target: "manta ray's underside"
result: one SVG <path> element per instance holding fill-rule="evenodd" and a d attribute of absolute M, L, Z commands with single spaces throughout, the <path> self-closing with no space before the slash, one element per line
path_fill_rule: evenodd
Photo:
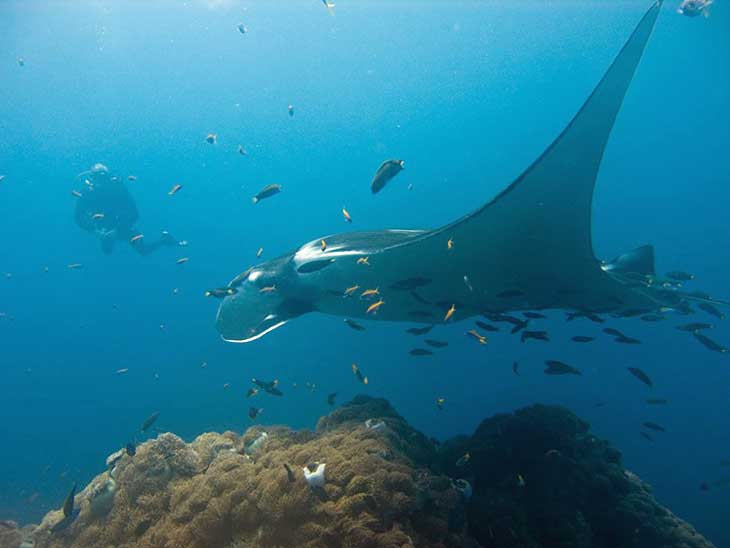
<path fill-rule="evenodd" d="M 295 252 L 246 270 L 228 285 L 237 292 L 221 301 L 216 326 L 224 339 L 240 343 L 255 340 L 293 318 L 312 311 L 344 316 L 396 321 L 443 322 L 447 311 L 453 307 L 452 322 L 478 313 L 552 308 L 596 312 L 629 313 L 676 305 L 688 296 L 653 285 L 653 250 L 648 246 L 604 264 L 593 255 L 591 232 L 591 212 L 594 186 L 609 135 L 661 8 L 661 0 L 649 9 L 593 93 L 564 131 L 520 177 L 495 198 L 475 212 L 436 230 L 390 230 L 325 236 L 326 247 L 323 251 L 320 238 L 304 245 Z M 360 298 L 363 291 L 378 288 L 371 300 Z M 381 300 L 376 313 L 366 313 L 369 307 Z M 348 293 L 346 288 L 360 287 Z"/>

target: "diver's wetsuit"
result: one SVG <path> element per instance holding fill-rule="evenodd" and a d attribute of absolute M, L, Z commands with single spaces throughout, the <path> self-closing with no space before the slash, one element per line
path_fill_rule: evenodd
<path fill-rule="evenodd" d="M 82 174 L 87 181 L 76 204 L 75 223 L 84 230 L 95 233 L 100 239 L 104 254 L 112 253 L 116 240 L 128 242 L 137 253 L 146 255 L 164 246 L 174 246 L 178 242 L 166 231 L 155 241 L 151 242 L 145 237 L 134 242 L 130 241 L 139 232 L 133 227 L 138 218 L 138 212 L 133 199 L 122 180 L 115 176 L 111 176 L 105 167 L 98 164 L 90 171 Z"/>

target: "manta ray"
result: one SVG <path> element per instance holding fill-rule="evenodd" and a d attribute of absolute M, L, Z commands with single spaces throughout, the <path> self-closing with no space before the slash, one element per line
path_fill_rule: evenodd
<path fill-rule="evenodd" d="M 305 244 L 295 251 L 246 270 L 229 283 L 230 292 L 219 304 L 215 326 L 225 341 L 243 343 L 254 341 L 307 312 L 317 312 L 345 317 L 433 324 L 460 320 L 485 312 L 499 313 L 516 310 L 559 309 L 597 313 L 613 312 L 625 316 L 671 307 L 684 307 L 692 295 L 654 283 L 654 251 L 648 245 L 607 262 L 598 261 L 592 249 L 591 220 L 593 192 L 605 147 L 626 93 L 660 12 L 662 0 L 652 5 L 582 108 L 547 150 L 508 187 L 481 208 L 441 228 L 429 230 L 386 230 L 328 235 Z M 377 289 L 372 300 L 362 298 L 363 291 Z"/>

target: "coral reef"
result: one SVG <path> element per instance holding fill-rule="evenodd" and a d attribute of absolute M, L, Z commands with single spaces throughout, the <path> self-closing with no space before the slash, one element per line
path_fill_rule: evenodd
<path fill-rule="evenodd" d="M 109 468 L 75 497 L 80 516 L 66 529 L 56 534 L 49 531 L 62 517 L 60 510 L 49 513 L 33 534 L 36 548 L 87 548 L 109 547 L 162 548 L 417 548 L 711 548 L 711 544 L 654 500 L 647 485 L 622 467 L 620 453 L 589 433 L 588 425 L 563 408 L 535 406 L 484 421 L 471 437 L 460 437 L 440 445 L 413 429 L 385 400 L 360 396 L 320 420 L 315 432 L 255 426 L 241 436 L 232 432 L 203 434 L 189 444 L 169 432 L 142 444 L 133 456 L 121 453 L 109 459 Z M 0 548 L 16 548 L 21 537 L 14 523 L 0 530 Z M 313 472 L 320 466 L 322 482 L 306 482 L 305 471 Z"/>
<path fill-rule="evenodd" d="M 23 538 L 16 523 L 12 521 L 0 521 L 0 548 L 17 548 L 21 545 Z"/>
<path fill-rule="evenodd" d="M 484 421 L 470 438 L 453 439 L 440 450 L 438 471 L 469 480 L 473 486 L 473 495 L 468 508 L 469 532 L 483 545 L 504 548 L 530 547 L 591 548 L 706 548 L 713 546 L 691 527 L 655 501 L 648 486 L 623 468 L 619 451 L 589 433 L 589 425 L 564 408 L 535 405 L 508 415 L 499 415 Z"/>
<path fill-rule="evenodd" d="M 230 432 L 222 434 L 205 433 L 188 445 L 169 432 L 141 445 L 133 457 L 124 455 L 114 463 L 114 468 L 100 475 L 75 498 L 81 511 L 75 522 L 61 534 L 49 534 L 49 529 L 60 517 L 58 510 L 47 515 L 35 533 L 36 548 L 87 547 L 183 548 L 294 547 L 322 548 L 344 546 L 356 548 L 457 547 L 470 545 L 463 525 L 456 529 L 450 521 L 451 514 L 464 511 L 464 499 L 448 478 L 432 474 L 424 465 L 434 453 L 432 443 L 413 429 L 383 400 L 360 398 L 321 421 L 317 432 L 296 432 L 284 427 L 251 427 L 242 437 Z M 302 469 L 316 462 L 326 463 L 326 483 L 321 487 L 309 487 Z M 376 431 L 368 430 L 363 423 L 367 417 L 385 421 L 387 427 Z M 106 505 L 111 479 L 114 483 L 113 505 Z M 254 451 L 246 451 L 254 440 L 263 440 Z M 285 464 L 295 473 L 291 482 Z"/>

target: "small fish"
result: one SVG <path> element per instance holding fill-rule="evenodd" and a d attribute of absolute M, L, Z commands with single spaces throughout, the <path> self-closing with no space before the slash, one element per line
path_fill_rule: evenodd
<path fill-rule="evenodd" d="M 526 483 L 522 475 L 518 473 L 517 476 L 517 483 L 519 487 L 524 488 L 526 485 Z"/>
<path fill-rule="evenodd" d="M 101 220 L 105 218 L 105 214 L 103 213 L 95 213 L 91 215 L 91 219 L 94 220 Z"/>
<path fill-rule="evenodd" d="M 464 275 L 463 278 L 464 283 L 468 290 L 472 293 L 474 292 L 474 289 L 467 275 Z"/>
<path fill-rule="evenodd" d="M 286 463 L 283 463 L 283 467 L 284 467 L 287 473 L 287 478 L 289 483 L 294 483 L 296 480 L 295 475 L 293 471 L 290 466 Z"/>
<path fill-rule="evenodd" d="M 256 420 L 259 415 L 263 412 L 263 408 L 250 407 L 248 413 L 249 418 L 252 420 Z"/>
<path fill-rule="evenodd" d="M 116 374 L 124 374 L 128 372 L 130 370 L 127 368 L 120 368 L 115 371 Z"/>
<path fill-rule="evenodd" d="M 80 198 L 82 197 L 82 193 L 76 190 L 72 190 L 71 192 L 72 196 L 77 197 L 75 198 Z"/>
<path fill-rule="evenodd" d="M 474 329 L 472 329 L 468 331 L 467 330 L 466 335 L 472 338 L 482 345 L 487 344 L 487 338 Z"/>
<path fill-rule="evenodd" d="M 454 246 L 454 242 L 453 238 L 449 238 L 449 239 L 447 242 L 447 248 L 448 250 L 452 250 Z"/>
<path fill-rule="evenodd" d="M 390 180 L 392 180 L 398 173 L 404 169 L 405 162 L 401 160 L 387 160 L 381 164 L 373 178 L 371 184 L 371 192 L 375 194 L 382 190 Z"/>
<path fill-rule="evenodd" d="M 653 387 L 653 383 L 649 376 L 645 372 L 638 368 L 633 367 L 629 367 L 628 370 L 632 375 L 645 384 L 650 387 Z"/>
<path fill-rule="evenodd" d="M 499 328 L 490 324 L 480 321 L 476 321 L 475 324 L 481 329 L 485 331 L 492 332 L 498 332 Z"/>
<path fill-rule="evenodd" d="M 254 387 L 250 387 L 246 393 L 246 397 L 249 398 L 256 396 L 259 393 L 259 389 Z"/>
<path fill-rule="evenodd" d="M 206 142 L 210 144 L 216 144 L 217 142 L 217 134 L 211 133 L 209 133 L 206 137 Z"/>
<path fill-rule="evenodd" d="M 559 361 L 553 360 L 548 360 L 544 363 L 548 366 L 544 371 L 545 374 L 552 375 L 566 375 L 564 374 L 582 375 L 581 371 L 569 365 Z"/>
<path fill-rule="evenodd" d="M 272 286 L 266 286 L 259 289 L 259 293 L 271 293 L 276 292 L 277 289 L 275 285 L 270 285 Z"/>
<path fill-rule="evenodd" d="M 353 372 L 353 373 L 356 377 L 361 383 L 366 385 L 369 384 L 368 377 L 364 376 L 363 375 L 361 371 L 357 365 L 353 363 L 351 367 Z"/>
<path fill-rule="evenodd" d="M 612 328 L 605 328 L 604 327 L 603 332 L 612 336 L 619 337 L 626 337 L 623 333 L 616 329 Z"/>
<path fill-rule="evenodd" d="M 277 378 L 272 381 L 264 381 L 256 378 L 252 378 L 251 381 L 254 384 L 265 391 L 266 393 L 277 396 L 283 396 L 283 393 L 278 389 L 279 381 Z"/>
<path fill-rule="evenodd" d="M 131 182 L 135 182 L 137 179 L 138 178 L 134 175 L 130 175 L 126 178 Z"/>
<path fill-rule="evenodd" d="M 287 108 L 288 113 L 290 117 L 294 117 L 295 112 L 294 110 L 294 106 L 291 104 L 289 104 Z"/>
<path fill-rule="evenodd" d="M 656 423 L 652 422 L 644 422 L 643 425 L 645 428 L 660 432 L 666 432 L 666 429 L 662 426 Z"/>
<path fill-rule="evenodd" d="M 587 343 L 592 341 L 596 339 L 594 337 L 586 336 L 575 336 L 571 338 L 572 341 L 580 343 Z"/>
<path fill-rule="evenodd" d="M 176 264 L 180 265 L 181 264 L 187 263 L 189 261 L 189 257 L 182 257 L 176 261 Z"/>
<path fill-rule="evenodd" d="M 136 455 L 136 447 L 134 443 L 130 442 L 125 445 L 125 452 L 126 452 L 128 456 L 132 457 Z"/>
<path fill-rule="evenodd" d="M 264 251 L 264 249 L 265 248 L 261 247 L 257 250 L 256 255 L 256 257 L 259 258 L 261 257 Z"/>
<path fill-rule="evenodd" d="M 450 320 L 453 316 L 456 310 L 455 304 L 452 304 L 448 311 L 446 313 L 443 321 L 446 322 Z"/>
<path fill-rule="evenodd" d="M 216 288 L 204 291 L 204 297 L 212 297 L 216 298 L 221 299 L 234 294 L 237 292 L 236 289 L 229 287 L 223 288 Z"/>
<path fill-rule="evenodd" d="M 354 330 L 359 331 L 364 331 L 365 327 L 353 320 L 345 317 L 344 322 L 345 324 Z"/>
<path fill-rule="evenodd" d="M 529 319 L 545 319 L 548 317 L 545 315 L 540 313 L 527 311 L 529 312 L 522 312 L 523 316 Z"/>
<path fill-rule="evenodd" d="M 171 196 L 175 195 L 177 193 L 182 189 L 182 185 L 180 184 L 176 184 L 168 191 L 168 195 Z"/>
<path fill-rule="evenodd" d="M 385 302 L 385 301 L 381 299 L 377 301 L 368 306 L 367 311 L 366 309 L 366 314 L 376 314 L 378 310 Z"/>
<path fill-rule="evenodd" d="M 436 399 L 436 405 L 439 410 L 443 410 L 444 405 L 446 400 L 442 397 L 440 397 Z"/>
<path fill-rule="evenodd" d="M 724 315 L 721 311 L 711 304 L 705 302 L 701 302 L 696 306 L 702 310 L 711 315 L 720 319 L 724 319 Z"/>
<path fill-rule="evenodd" d="M 638 339 L 626 336 L 623 336 L 619 337 L 615 337 L 614 342 L 622 344 L 641 344 L 641 341 Z"/>
<path fill-rule="evenodd" d="M 248 30 L 243 23 L 240 23 L 237 27 L 238 31 L 242 34 L 246 34 Z"/>
<path fill-rule="evenodd" d="M 433 352 L 429 350 L 421 348 L 416 348 L 409 351 L 409 355 L 419 357 L 426 356 L 432 356 Z"/>
<path fill-rule="evenodd" d="M 464 466 L 470 461 L 471 457 L 469 452 L 467 452 L 458 459 L 455 463 L 457 467 L 462 467 Z"/>
<path fill-rule="evenodd" d="M 327 404 L 331 406 L 332 406 L 336 403 L 335 402 L 337 396 L 337 392 L 333 392 L 335 393 L 330 393 L 327 397 Z"/>
<path fill-rule="evenodd" d="M 543 341 L 548 342 L 550 340 L 546 331 L 522 331 L 520 339 L 523 344 L 525 341 L 530 339 Z"/>
<path fill-rule="evenodd" d="M 347 209 L 343 206 L 342 209 L 342 214 L 344 218 L 347 223 L 352 223 L 352 219 L 350 214 Z"/>
<path fill-rule="evenodd" d="M 566 313 L 566 321 L 572 321 L 577 318 L 585 318 L 595 323 L 605 323 L 605 320 L 599 316 L 593 313 L 581 311 L 571 312 Z"/>
<path fill-rule="evenodd" d="M 372 297 L 379 296 L 380 294 L 379 292 L 379 288 L 375 288 L 373 289 L 367 289 L 362 292 L 360 296 L 361 299 L 368 299 Z"/>
<path fill-rule="evenodd" d="M 229 389 L 231 384 L 228 382 L 223 384 L 223 389 L 225 390 Z"/>
<path fill-rule="evenodd" d="M 433 339 L 425 339 L 425 343 L 430 346 L 436 348 L 443 348 L 448 346 L 448 342 L 435 340 Z"/>
<path fill-rule="evenodd" d="M 363 265 L 370 266 L 369 259 L 369 257 L 365 256 L 367 257 L 362 257 L 357 259 L 357 264 L 359 265 Z"/>
<path fill-rule="evenodd" d="M 239 145 L 238 147 L 238 151 L 239 155 L 246 156 L 248 155 L 248 153 L 246 149 L 243 145 Z"/>
<path fill-rule="evenodd" d="M 688 332 L 700 331 L 701 330 L 712 329 L 715 325 L 707 323 L 693 322 L 695 323 L 690 323 L 681 325 L 676 327 L 677 330 Z"/>
<path fill-rule="evenodd" d="M 327 244 L 325 240 L 323 239 L 321 239 L 320 243 L 320 247 L 322 252 L 325 252 L 327 248 Z"/>
<path fill-rule="evenodd" d="M 667 399 L 648 399 L 647 398 L 646 403 L 650 405 L 665 405 L 669 403 Z"/>
<path fill-rule="evenodd" d="M 274 196 L 282 191 L 282 186 L 278 184 L 270 184 L 261 189 L 252 199 L 253 204 L 256 204 L 262 200 Z"/>
<path fill-rule="evenodd" d="M 141 427 L 141 432 L 146 432 L 157 420 L 159 418 L 160 412 L 154 412 L 144 421 Z"/>
<path fill-rule="evenodd" d="M 25 62 L 23 58 L 21 57 L 17 59 L 17 63 L 20 67 L 24 67 L 25 66 Z"/>
<path fill-rule="evenodd" d="M 143 239 L 145 235 L 141 234 L 136 234 L 138 235 L 134 235 L 130 240 L 130 243 L 134 243 Z"/>
<path fill-rule="evenodd" d="M 710 350 L 716 352 L 722 353 L 726 353 L 730 351 L 729 349 L 723 346 L 704 335 L 698 331 L 694 331 L 693 335 L 701 344 Z"/>
<path fill-rule="evenodd" d="M 651 442 L 653 442 L 654 441 L 652 436 L 646 432 L 642 431 L 641 430 L 640 434 L 642 437 Z"/>
<path fill-rule="evenodd" d="M 350 287 L 346 288 L 343 294 L 343 297 L 351 297 L 360 287 L 359 285 L 355 285 Z"/>
<path fill-rule="evenodd" d="M 521 320 L 523 321 L 519 321 L 519 323 L 515 324 L 514 325 L 510 332 L 511 334 L 515 334 L 519 332 L 527 327 L 529 323 L 529 320 Z"/>
<path fill-rule="evenodd" d="M 680 271 L 671 271 L 666 273 L 666 277 L 676 281 L 690 281 L 694 279 L 694 275 L 686 272 Z"/>
<path fill-rule="evenodd" d="M 514 361 L 512 366 L 512 370 L 515 375 L 520 376 L 519 369 L 519 363 L 516 361 Z"/>
<path fill-rule="evenodd" d="M 71 263 L 73 264 L 68 264 L 67 267 L 68 269 L 75 270 L 81 269 L 83 268 L 83 264 L 79 263 Z"/>
<path fill-rule="evenodd" d="M 430 325 L 431 326 L 427 326 L 419 328 L 415 327 L 413 328 L 409 328 L 405 331 L 409 334 L 418 336 L 427 334 L 428 333 L 432 330 L 434 326 Z"/>

